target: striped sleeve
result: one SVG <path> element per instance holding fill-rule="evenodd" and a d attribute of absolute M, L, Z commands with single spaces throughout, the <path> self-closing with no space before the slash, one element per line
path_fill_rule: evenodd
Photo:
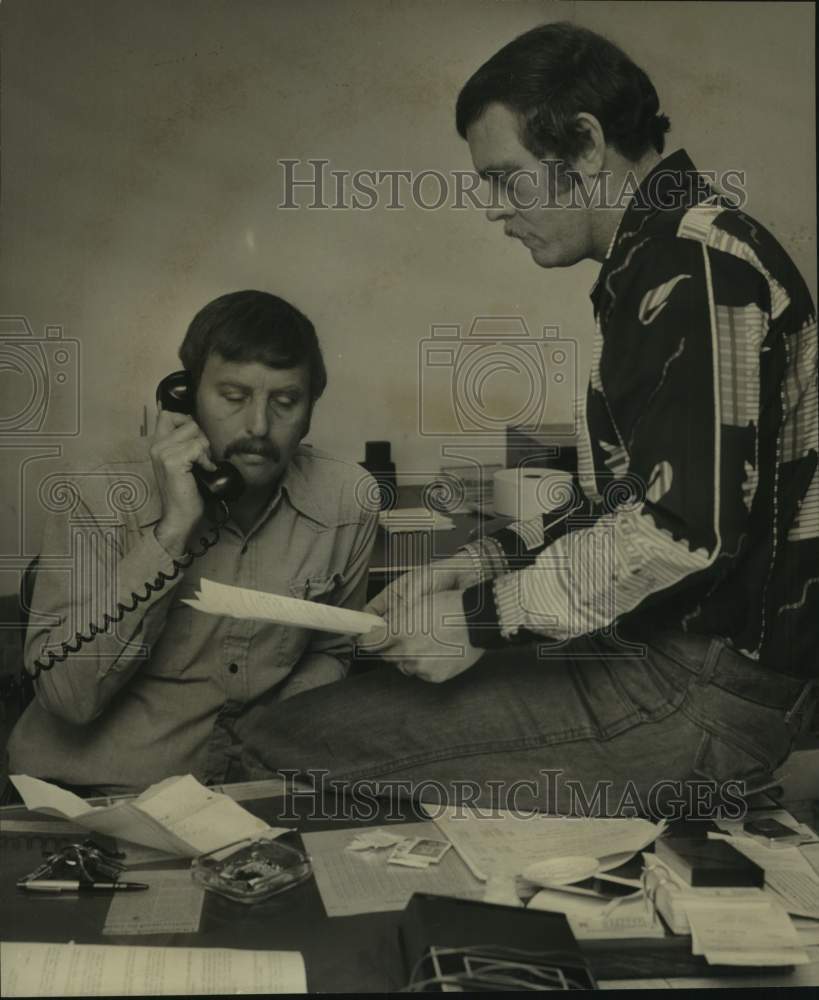
<path fill-rule="evenodd" d="M 576 481 L 570 489 L 565 490 L 565 501 L 550 512 L 525 521 L 512 522 L 492 534 L 483 536 L 463 546 L 462 550 L 471 557 L 479 579 L 486 580 L 533 565 L 539 555 L 558 538 L 573 529 L 578 518 L 588 519 L 592 510 L 592 504 L 582 493 Z"/>

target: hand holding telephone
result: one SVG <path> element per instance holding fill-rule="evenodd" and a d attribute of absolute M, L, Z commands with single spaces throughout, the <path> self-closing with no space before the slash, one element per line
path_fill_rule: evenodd
<path fill-rule="evenodd" d="M 227 504 L 238 499 L 244 491 L 245 485 L 240 472 L 230 462 L 218 462 L 215 470 L 206 470 L 195 464 L 191 470 L 200 493 L 205 501 L 214 501 L 221 507 L 222 515 L 213 528 L 210 538 L 202 537 L 200 551 L 188 552 L 182 559 L 173 559 L 173 573 L 167 574 L 160 570 L 152 581 L 145 581 L 143 593 L 132 592 L 128 603 L 118 602 L 113 614 L 104 613 L 102 623 L 90 622 L 85 633 L 77 631 L 71 642 L 63 642 L 59 653 L 49 652 L 33 661 L 31 670 L 24 666 L 23 672 L 35 680 L 43 670 L 49 670 L 57 663 L 64 662 L 70 654 L 78 652 L 81 647 L 89 643 L 101 632 L 106 632 L 112 624 L 121 621 L 125 614 L 134 610 L 171 581 L 196 558 L 202 555 L 218 541 L 220 529 L 229 515 Z M 157 402 L 166 410 L 194 416 L 194 386 L 189 371 L 177 371 L 164 378 L 157 387 Z M 24 684 L 29 679 L 24 676 Z"/>
<path fill-rule="evenodd" d="M 216 462 L 216 470 L 206 470 L 197 465 L 193 466 L 191 470 L 204 500 L 213 499 L 229 503 L 238 499 L 244 491 L 245 484 L 239 471 L 231 462 Z M 194 415 L 194 389 L 192 377 L 188 371 L 180 370 L 167 376 L 159 383 L 156 393 L 157 403 L 165 410 L 190 415 Z"/>

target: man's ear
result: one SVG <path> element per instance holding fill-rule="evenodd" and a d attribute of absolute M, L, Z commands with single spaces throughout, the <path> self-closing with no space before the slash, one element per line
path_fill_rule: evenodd
<path fill-rule="evenodd" d="M 589 177 L 596 177 L 603 169 L 606 159 L 606 141 L 602 126 L 595 116 L 585 112 L 580 112 L 575 119 L 576 132 L 583 137 L 582 151 L 574 160 L 572 165 L 575 171 Z"/>
<path fill-rule="evenodd" d="M 303 430 L 299 438 L 299 444 L 308 436 L 311 426 L 312 418 L 315 401 L 311 400 Z"/>

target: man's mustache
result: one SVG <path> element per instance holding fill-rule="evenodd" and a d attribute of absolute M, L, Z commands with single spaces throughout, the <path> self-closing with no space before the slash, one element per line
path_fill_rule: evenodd
<path fill-rule="evenodd" d="M 278 448 L 269 441 L 248 439 L 234 442 L 227 446 L 224 456 L 225 460 L 236 454 L 245 454 L 258 455 L 276 462 L 280 460 L 281 454 Z"/>

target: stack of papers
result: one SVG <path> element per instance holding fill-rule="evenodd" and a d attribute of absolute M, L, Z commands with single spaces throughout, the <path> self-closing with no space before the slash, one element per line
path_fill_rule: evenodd
<path fill-rule="evenodd" d="M 651 854 L 644 855 L 647 870 L 657 872 L 657 878 L 649 877 L 649 885 L 656 889 L 656 906 L 674 932 L 692 934 L 692 954 L 703 955 L 712 964 L 763 966 L 784 966 L 804 964 L 811 960 L 803 948 L 812 944 L 815 936 L 811 928 L 797 928 L 789 915 L 803 913 L 819 917 L 819 881 L 798 848 L 767 848 L 754 838 L 739 836 L 724 838 L 765 870 L 765 889 L 745 887 L 692 887 Z"/>
<path fill-rule="evenodd" d="M 29 809 L 66 819 L 86 829 L 157 849 L 173 856 L 193 857 L 246 838 L 275 837 L 285 832 L 285 828 L 273 828 L 250 813 L 229 797 L 204 787 L 191 775 L 169 778 L 150 787 L 136 799 L 120 801 L 111 806 L 92 806 L 74 794 L 38 779 L 22 775 L 12 775 L 11 779 Z"/>
<path fill-rule="evenodd" d="M 687 911 L 688 903 L 705 901 L 712 905 L 749 903 L 764 904 L 770 902 L 770 896 L 764 889 L 753 887 L 693 887 L 659 861 L 654 854 L 646 853 L 643 857 L 647 878 L 647 885 L 657 909 L 674 934 L 691 934 Z"/>
<path fill-rule="evenodd" d="M 184 603 L 201 612 L 240 619 L 260 620 L 274 623 L 349 635 L 367 634 L 375 628 L 383 627 L 383 619 L 375 615 L 245 588 L 221 584 L 202 577 L 201 588 L 192 599 L 182 599 Z"/>
<path fill-rule="evenodd" d="M 758 903 L 719 901 L 698 901 L 687 904 L 687 913 L 692 935 L 692 954 L 703 955 L 710 964 L 765 966 L 785 966 L 809 963 L 810 957 L 803 948 L 788 914 L 779 905 L 766 900 Z"/>

